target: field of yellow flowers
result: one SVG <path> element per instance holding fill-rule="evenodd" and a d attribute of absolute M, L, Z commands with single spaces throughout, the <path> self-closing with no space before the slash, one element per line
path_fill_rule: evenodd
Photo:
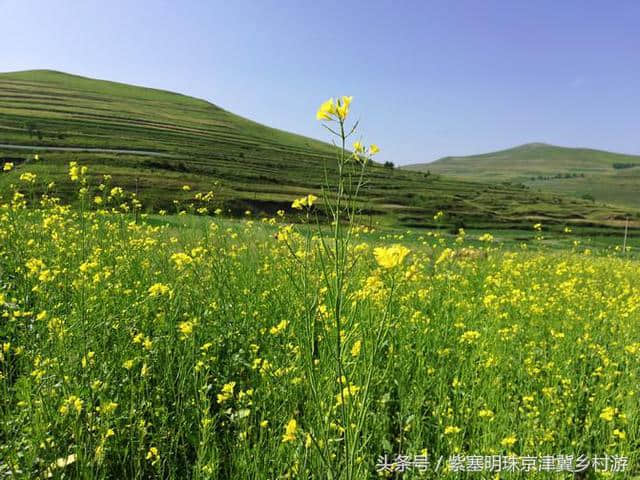
<path fill-rule="evenodd" d="M 444 247 L 434 241 L 411 249 L 360 242 L 358 228 L 346 253 L 350 272 L 345 278 L 344 323 L 338 332 L 330 320 L 332 293 L 324 286 L 326 269 L 316 236 L 277 217 L 265 223 L 280 225 L 275 239 L 264 223 L 248 220 L 231 227 L 213 219 L 184 232 L 104 209 L 82 212 L 44 198 L 41 208 L 28 208 L 19 196 L 2 205 L 0 217 L 0 382 L 1 394 L 0 466 L 15 478 L 34 478 L 48 471 L 77 478 L 314 478 L 347 476 L 346 465 L 351 465 L 353 478 L 375 478 L 377 457 L 384 454 L 468 455 L 619 454 L 637 461 L 640 275 L 636 261 L 586 255 L 580 252 L 544 253 L 510 252 L 492 248 Z M 346 384 L 338 382 L 333 368 L 335 338 L 340 339 Z M 369 389 L 365 406 L 357 409 L 364 389 Z M 358 429 L 358 440 L 348 437 L 349 429 Z M 340 410 L 344 403 L 360 415 Z"/>
<path fill-rule="evenodd" d="M 232 223 L 211 216 L 186 230 L 140 215 L 136 198 L 108 185 L 108 178 L 91 190 L 86 169 L 72 163 L 69 174 L 79 187 L 79 205 L 69 207 L 46 195 L 29 203 L 29 177 L 0 204 L 0 478 L 168 478 L 225 479 L 334 478 L 574 478 L 557 467 L 560 458 L 591 458 L 580 479 L 596 474 L 631 478 L 639 459 L 638 376 L 640 372 L 640 272 L 637 261 L 613 255 L 597 256 L 579 248 L 566 252 L 518 251 L 496 248 L 487 233 L 484 247 L 467 247 L 463 236 L 448 244 L 434 234 L 407 246 L 398 238 L 375 239 L 346 212 L 346 224 L 332 223 L 333 235 L 313 225 L 316 196 L 301 197 L 292 205 L 303 221 L 290 224 L 291 212 L 281 212 L 275 218 Z M 512 470 L 487 462 L 496 458 L 520 460 Z M 537 458 L 537 467 L 526 469 L 521 457 Z M 211 195 L 194 193 L 194 201 L 206 205 Z M 624 474 L 606 464 L 623 460 Z M 556 470 L 541 468 L 553 456 Z"/>

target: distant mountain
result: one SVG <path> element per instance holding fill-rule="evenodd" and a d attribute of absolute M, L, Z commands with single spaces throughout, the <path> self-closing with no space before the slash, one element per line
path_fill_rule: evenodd
<path fill-rule="evenodd" d="M 275 213 L 279 209 L 290 210 L 291 200 L 314 191 L 320 198 L 326 170 L 333 173 L 336 150 L 330 144 L 263 125 L 231 113 L 207 101 L 172 92 L 94 79 L 47 70 L 0 73 L 0 164 L 9 160 L 16 165 L 11 172 L 0 172 L 0 190 L 19 181 L 20 174 L 27 171 L 37 174 L 39 189 L 54 181 L 57 194 L 71 198 L 74 187 L 67 176 L 69 160 L 88 166 L 95 185 L 103 175 L 112 175 L 111 183 L 138 194 L 145 207 L 175 212 L 174 199 L 191 204 L 195 192 L 216 191 L 214 206 L 237 216 L 250 209 L 254 215 Z M 536 193 L 520 186 L 494 185 L 385 167 L 373 163 L 368 171 L 360 205 L 369 222 L 376 221 L 386 225 L 432 226 L 434 212 L 445 211 L 450 225 L 483 228 L 530 228 L 533 221 L 543 221 L 547 224 L 604 226 L 619 229 L 620 221 L 628 215 L 640 219 L 640 212 L 622 207 L 612 207 L 550 193 Z M 309 113 L 309 122 L 315 122 L 313 104 Z M 185 184 L 191 185 L 191 191 L 182 191 Z"/>
<path fill-rule="evenodd" d="M 629 206 L 640 207 L 640 156 L 615 153 L 593 149 L 561 147 L 542 143 L 530 143 L 505 150 L 477 155 L 454 157 L 445 157 L 434 162 L 405 166 L 407 170 L 427 171 L 465 179 L 480 181 L 521 183 L 532 188 L 596 200 L 608 203 Z"/>

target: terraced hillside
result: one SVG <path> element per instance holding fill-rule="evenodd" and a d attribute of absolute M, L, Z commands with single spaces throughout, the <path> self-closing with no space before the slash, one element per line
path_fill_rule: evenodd
<path fill-rule="evenodd" d="M 478 155 L 455 157 L 446 157 L 431 163 L 418 164 L 405 167 L 410 170 L 437 173 L 475 181 L 506 181 L 524 184 L 533 189 L 553 192 L 618 205 L 640 207 L 640 156 L 615 153 L 605 151 L 581 148 L 569 148 L 539 143 L 533 143 L 505 150 Z"/>
<path fill-rule="evenodd" d="M 39 186 L 55 180 L 58 194 L 69 194 L 71 188 L 66 175 L 68 161 L 77 161 L 88 166 L 93 175 L 113 175 L 112 183 L 138 193 L 148 208 L 171 208 L 173 198 L 186 198 L 198 190 L 209 191 L 216 182 L 219 205 L 235 215 L 249 209 L 256 213 L 270 213 L 289 206 L 292 199 L 310 191 L 320 193 L 326 166 L 331 170 L 333 147 L 323 142 L 267 127 L 235 115 L 205 101 L 169 92 L 86 78 L 50 71 L 27 71 L 0 75 L 0 161 L 11 161 L 17 166 L 12 172 L 0 174 L 0 186 L 16 183 L 21 172 L 28 171 L 38 174 Z M 384 224 L 415 226 L 431 226 L 434 212 L 444 210 L 448 224 L 471 227 L 530 228 L 531 221 L 581 226 L 619 228 L 623 218 L 631 217 L 635 227 L 639 212 L 630 208 L 613 207 L 547 193 L 532 192 L 526 188 L 512 185 L 494 185 L 371 165 L 361 207 L 369 217 Z M 184 183 L 192 186 L 192 192 L 182 192 Z"/>

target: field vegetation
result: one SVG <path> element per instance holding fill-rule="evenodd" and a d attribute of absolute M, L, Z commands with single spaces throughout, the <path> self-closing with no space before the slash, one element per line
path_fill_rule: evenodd
<path fill-rule="evenodd" d="M 532 143 L 505 150 L 483 154 L 457 157 L 446 157 L 433 162 L 408 166 L 407 169 L 415 171 L 427 171 L 460 179 L 491 182 L 500 181 L 524 185 L 535 191 L 543 191 L 610 204 L 636 208 L 640 207 L 640 156 L 623 154 L 584 148 L 569 148 L 540 143 Z"/>
<path fill-rule="evenodd" d="M 24 165 L 15 188 L 4 192 L 0 213 L 0 473 L 10 478 L 334 478 L 472 478 L 478 474 L 456 471 L 478 456 L 555 458 L 559 455 L 628 460 L 626 475 L 636 475 L 640 437 L 638 406 L 640 363 L 640 269 L 632 245 L 592 245 L 566 228 L 562 245 L 548 243 L 546 224 L 530 224 L 531 237 L 503 242 L 496 232 L 447 234 L 444 211 L 433 216 L 434 229 L 417 232 L 371 231 L 358 196 L 377 146 L 352 141 L 348 120 L 351 97 L 325 102 L 317 114 L 337 135 L 336 172 L 318 195 L 306 193 L 272 216 L 231 221 L 215 216 L 216 192 L 201 191 L 183 177 L 174 215 L 146 214 L 139 197 L 79 163 L 64 168 L 68 183 L 73 186 L 74 205 L 65 204 L 51 192 L 42 194 L 41 178 Z M 429 469 L 398 471 L 397 454 L 430 460 Z M 491 478 L 543 478 L 553 473 L 517 470 L 509 475 L 487 470 Z M 611 468 L 596 462 L 580 475 L 594 477 Z M 385 454 L 392 461 L 382 469 Z"/>
<path fill-rule="evenodd" d="M 187 182 L 197 191 L 215 190 L 217 205 L 225 215 L 242 216 L 246 210 L 269 217 L 303 194 L 312 193 L 324 200 L 321 194 L 326 172 L 335 174 L 335 148 L 330 144 L 268 127 L 238 116 L 206 101 L 174 93 L 70 75 L 59 72 L 38 70 L 0 74 L 0 162 L 12 162 L 16 168 L 0 176 L 0 188 L 10 188 L 25 171 L 38 174 L 38 194 L 52 181 L 56 184 L 55 193 L 67 203 L 75 198 L 75 190 L 66 173 L 68 162 L 77 161 L 88 167 L 94 175 L 111 175 L 112 183 L 137 194 L 143 209 L 175 211 L 172 199 L 187 200 L 191 195 L 180 188 Z M 560 232 L 568 223 L 577 233 L 583 229 L 601 228 L 603 234 L 619 235 L 625 219 L 629 217 L 632 229 L 640 226 L 639 207 L 619 206 L 613 207 L 586 199 L 534 191 L 523 185 L 495 183 L 496 177 L 479 181 L 395 169 L 391 160 L 381 164 L 374 161 L 367 169 L 358 202 L 370 225 L 434 228 L 433 216 L 439 211 L 447 212 L 441 222 L 452 228 L 530 229 L 530 225 L 539 221 Z M 638 169 L 617 170 L 629 174 Z M 50 148 L 75 149 L 61 152 Z"/>

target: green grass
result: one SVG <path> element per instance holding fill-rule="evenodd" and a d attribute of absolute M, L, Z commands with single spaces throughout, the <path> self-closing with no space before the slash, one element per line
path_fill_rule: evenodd
<path fill-rule="evenodd" d="M 313 191 L 319 160 L 330 164 L 331 147 L 320 144 L 294 154 L 301 138 L 265 141 L 268 129 L 225 114 L 229 129 L 240 125 L 233 139 L 210 128 L 206 142 L 228 141 L 223 149 L 237 165 L 218 175 L 221 164 L 187 150 L 192 127 L 183 146 L 156 125 L 131 129 L 136 149 L 163 148 L 162 164 L 140 164 L 160 157 L 93 153 L 88 172 L 77 166 L 67 170 L 68 153 L 42 152 L 40 160 L 28 155 L 1 177 L 0 204 L 0 478 L 310 479 L 357 480 L 400 477 L 400 472 L 379 473 L 381 458 L 392 471 L 398 454 L 430 459 L 424 476 L 413 467 L 402 478 L 471 478 L 452 470 L 454 465 L 497 456 L 522 464 L 521 456 L 555 462 L 558 456 L 623 457 L 629 461 L 623 478 L 639 474 L 640 419 L 637 406 L 640 369 L 640 273 L 635 229 L 622 252 L 620 224 L 627 211 L 519 188 L 466 182 L 373 166 L 363 198 L 354 198 L 348 169 L 355 163 L 343 148 L 337 161 L 337 187 L 329 177 L 323 203 L 307 196 L 306 207 L 266 216 L 267 209 L 287 205 L 293 197 Z M 130 87 L 73 78 L 64 91 L 64 98 L 121 105 L 92 122 L 113 142 L 113 113 L 140 104 L 173 114 L 204 108 L 203 122 L 216 116 L 215 107 L 155 90 L 138 96 Z M 255 171 L 231 152 L 250 141 L 256 141 Z M 214 208 L 237 209 L 252 206 L 243 220 L 208 215 Z M 304 175 L 286 158 L 310 154 Z M 270 178 L 262 166 L 279 161 L 286 167 Z M 607 466 L 593 465 L 581 478 L 597 478 Z M 178 214 L 144 213 L 166 203 Z M 114 188 L 123 182 L 136 188 L 136 196 Z M 61 75 L 45 73 L 46 85 L 56 85 Z M 74 117 L 82 110 L 80 103 L 63 115 Z M 530 472 L 517 472 L 510 478 L 531 478 Z M 87 131 L 74 124 L 72 136 Z M 214 184 L 215 196 L 201 198 Z M 434 220 L 433 209 L 446 211 Z M 346 113 L 339 115 L 341 133 Z"/>
<path fill-rule="evenodd" d="M 617 234 L 608 234 L 597 227 L 585 228 L 577 232 L 566 232 L 553 226 L 545 226 L 540 234 L 534 230 L 474 228 L 464 230 L 464 245 L 478 248 L 488 246 L 487 242 L 479 239 L 489 232 L 493 238 L 491 245 L 506 251 L 517 252 L 565 252 L 590 250 L 593 255 L 600 257 L 613 255 L 636 259 L 640 257 L 640 235 L 630 235 L 627 239 L 628 252 L 622 256 L 624 237 Z M 370 229 L 366 218 L 360 217 L 359 222 L 369 230 L 365 233 L 360 233 L 358 237 L 369 243 L 387 245 L 399 242 L 413 248 L 422 248 L 435 242 L 442 248 L 458 248 L 460 244 L 458 239 L 460 235 L 445 225 L 436 225 L 432 228 L 405 228 L 374 223 Z M 144 219 L 149 225 L 166 227 L 180 237 L 198 236 L 211 220 L 208 216 L 196 215 L 167 215 L 145 214 Z M 243 219 L 218 217 L 215 222 L 222 228 L 237 232 L 243 231 L 247 222 L 261 223 L 261 227 L 255 231 L 259 239 L 263 240 L 276 235 L 279 226 L 247 216 Z M 282 222 L 304 223 L 304 215 L 291 212 L 283 217 Z M 321 225 L 322 229 L 328 234 L 330 230 L 329 225 Z M 130 220 L 134 220 L 134 216 L 129 216 Z"/>
<path fill-rule="evenodd" d="M 12 161 L 17 165 L 13 172 L 0 174 L 0 189 L 7 190 L 25 170 L 37 173 L 39 189 L 51 181 L 57 184 L 55 192 L 68 199 L 72 190 L 66 174 L 68 161 L 76 161 L 88 166 L 96 184 L 99 175 L 112 174 L 114 183 L 138 194 L 147 209 L 173 208 L 172 199 L 188 199 L 180 187 L 187 182 L 197 191 L 216 190 L 218 204 L 227 214 L 240 215 L 247 209 L 257 215 L 268 214 L 289 206 L 293 199 L 309 192 L 319 194 L 324 184 L 325 165 L 332 171 L 335 160 L 333 147 L 323 142 L 267 127 L 235 115 L 205 101 L 169 92 L 80 77 L 52 71 L 29 71 L 0 74 L 0 143 L 32 145 L 32 151 L 0 150 L 0 161 Z M 532 223 L 539 221 L 561 227 L 568 222 L 578 229 L 596 226 L 604 232 L 620 234 L 622 219 L 630 216 L 632 228 L 640 227 L 638 210 L 626 207 L 614 207 L 550 193 L 534 192 L 514 185 L 495 185 L 382 167 L 374 164 L 370 168 L 359 205 L 374 222 L 389 226 L 432 227 L 434 212 L 447 211 L 446 223 L 451 227 L 521 229 L 530 229 Z M 55 152 L 44 149 L 43 145 L 49 146 L 141 150 L 162 153 L 162 157 L 124 153 Z M 32 159 L 37 152 L 41 158 L 37 162 Z"/>
<path fill-rule="evenodd" d="M 75 205 L 66 205 L 49 193 L 37 196 L 46 161 L 23 164 L 19 182 L 0 200 L 0 475 L 27 478 L 157 478 L 184 479 L 321 478 L 355 480 L 379 478 L 380 464 L 392 470 L 396 454 L 429 457 L 431 468 L 425 478 L 458 478 L 453 466 L 468 456 L 543 459 L 556 455 L 619 456 L 629 460 L 629 473 L 637 474 L 640 428 L 637 405 L 640 341 L 635 325 L 640 311 L 638 240 L 632 235 L 623 252 L 618 235 L 608 235 L 602 225 L 583 223 L 580 237 L 564 229 L 560 209 L 545 212 L 557 220 L 522 232 L 505 226 L 491 234 L 451 227 L 452 212 L 440 215 L 434 230 L 391 227 L 360 213 L 343 168 L 349 161 L 343 149 L 338 166 L 338 196 L 322 206 L 308 198 L 306 209 L 282 211 L 270 219 L 248 211 L 245 220 L 195 214 L 215 207 L 218 197 L 204 199 L 192 190 L 174 207 L 180 214 L 142 213 L 138 199 L 113 187 L 114 177 L 100 185 L 94 173 L 74 165 L 69 171 Z M 334 223 L 322 222 L 331 208 Z M 486 198 L 496 195 L 489 185 Z"/>
<path fill-rule="evenodd" d="M 460 157 L 446 157 L 432 163 L 411 165 L 404 168 L 415 171 L 427 171 L 477 181 L 522 183 L 532 189 L 579 197 L 593 198 L 597 202 L 640 208 L 640 156 L 620 154 L 590 149 L 560 147 L 546 144 L 534 143 L 492 153 Z"/>
<path fill-rule="evenodd" d="M 461 243 L 435 232 L 368 232 L 358 227 L 347 250 L 348 274 L 344 279 L 344 322 L 338 332 L 329 315 L 334 298 L 326 286 L 326 253 L 303 224 L 296 226 L 285 241 L 274 238 L 274 231 L 286 232 L 289 218 L 270 225 L 255 221 L 186 216 L 150 217 L 136 223 L 133 216 L 60 207 L 26 208 L 20 202 L 0 207 L 0 474 L 17 478 L 128 478 L 215 479 L 300 478 L 375 479 L 378 456 L 429 454 L 432 464 L 426 476 L 411 471 L 402 478 L 461 478 L 461 474 L 432 471 L 440 456 L 446 466 L 452 455 L 618 455 L 629 457 L 629 469 L 620 479 L 638 474 L 640 423 L 637 406 L 640 366 L 638 262 L 608 248 L 598 252 L 583 245 L 555 251 L 530 238 L 531 249 L 521 251 L 515 238 L 508 248 L 478 242 L 474 231 Z M 339 399 L 341 390 L 334 370 L 336 337 L 344 340 L 344 376 L 359 389 L 346 400 L 348 419 L 364 405 L 351 478 L 343 447 L 352 422 L 345 422 Z M 404 263 L 390 270 L 377 267 L 373 248 L 401 242 L 411 250 Z M 298 422 L 294 438 L 282 442 L 290 420 Z M 155 296 L 149 289 L 159 283 L 168 289 Z M 362 394 L 371 372 L 366 404 Z M 508 478 L 531 478 L 521 472 Z M 313 324 L 312 342 L 306 337 Z"/>

